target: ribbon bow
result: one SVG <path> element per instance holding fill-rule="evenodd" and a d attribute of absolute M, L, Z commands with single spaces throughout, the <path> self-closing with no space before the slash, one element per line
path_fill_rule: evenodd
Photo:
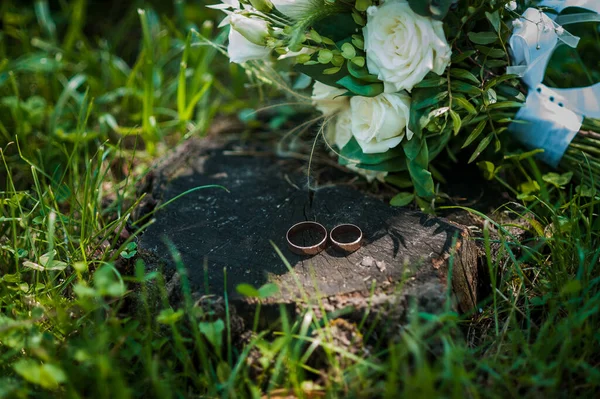
<path fill-rule="evenodd" d="M 557 46 L 565 44 L 576 49 L 580 39 L 566 31 L 562 26 L 582 22 L 600 21 L 600 0 L 544 0 L 538 6 L 553 8 L 559 13 L 570 7 L 579 7 L 593 12 L 573 14 L 562 16 L 551 16 L 536 8 L 528 8 L 517 22 L 509 43 L 514 65 L 506 69 L 508 74 L 518 74 L 530 90 L 525 104 L 516 115 L 517 120 L 530 123 L 512 123 L 509 128 L 523 144 L 531 148 L 541 148 L 545 150 L 540 159 L 553 167 L 557 166 L 569 145 L 581 127 L 584 115 L 595 118 L 600 118 L 600 84 L 582 88 L 559 89 L 546 87 L 542 82 L 548 64 Z"/>

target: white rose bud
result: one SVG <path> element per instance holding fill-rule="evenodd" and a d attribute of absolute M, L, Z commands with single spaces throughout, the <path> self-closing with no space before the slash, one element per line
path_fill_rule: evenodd
<path fill-rule="evenodd" d="M 417 84 L 432 70 L 439 75 L 444 72 L 450 61 L 451 51 L 443 31 L 443 23 L 414 13 L 406 0 L 385 1 L 380 7 L 370 7 L 367 11 L 367 23 L 363 30 L 368 70 L 384 82 L 385 92 L 390 93 L 406 90 L 410 91 Z"/>
<path fill-rule="evenodd" d="M 351 98 L 352 133 L 365 154 L 385 152 L 401 143 L 405 136 L 410 140 L 414 134 L 409 128 L 411 97 L 405 92 L 399 93 L 383 93 L 375 97 L 369 97 L 355 96 Z"/>
<path fill-rule="evenodd" d="M 256 45 L 265 46 L 269 31 L 267 22 L 261 19 L 250 18 L 237 13 L 231 15 L 230 20 L 231 27 L 239 33 L 250 42 Z"/>
<path fill-rule="evenodd" d="M 228 54 L 231 62 L 240 64 L 252 60 L 264 59 L 268 57 L 270 53 L 270 49 L 265 46 L 266 38 L 268 34 L 268 28 L 265 21 L 258 20 L 254 20 L 239 14 L 235 13 L 228 16 L 230 24 L 232 25 L 229 33 Z M 259 42 L 259 45 L 249 39 Z"/>
<path fill-rule="evenodd" d="M 267 47 L 254 44 L 249 41 L 237 31 L 233 29 L 230 29 L 229 36 L 229 41 L 227 51 L 231 62 L 239 64 L 252 60 L 264 59 L 270 55 L 270 51 Z"/>
<path fill-rule="evenodd" d="M 326 85 L 320 82 L 316 81 L 313 87 L 313 92 L 312 96 L 313 104 L 316 108 L 326 116 L 332 115 L 348 107 L 349 105 L 349 98 L 343 95 L 348 91 L 346 90 Z"/>

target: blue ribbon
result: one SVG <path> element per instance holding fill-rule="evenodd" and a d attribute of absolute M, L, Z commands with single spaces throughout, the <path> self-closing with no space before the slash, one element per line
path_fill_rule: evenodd
<path fill-rule="evenodd" d="M 600 84 L 582 88 L 560 89 L 552 89 L 542 84 L 546 68 L 557 46 L 564 44 L 576 48 L 580 40 L 564 29 L 562 25 L 593 21 L 600 21 L 600 0 L 545 0 L 538 5 L 554 9 L 559 13 L 570 7 L 579 7 L 593 12 L 561 16 L 549 15 L 535 8 L 528 8 L 515 25 L 513 35 L 509 41 L 513 63 L 506 71 L 510 74 L 518 74 L 530 90 L 524 107 L 515 116 L 517 121 L 509 126 L 509 130 L 527 147 L 544 149 L 544 153 L 539 156 L 541 160 L 554 167 L 558 165 L 569 145 L 580 129 L 584 115 L 595 118 L 600 118 Z"/>

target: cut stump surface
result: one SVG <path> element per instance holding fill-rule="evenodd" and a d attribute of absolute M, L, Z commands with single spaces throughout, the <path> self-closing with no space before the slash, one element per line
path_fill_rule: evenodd
<path fill-rule="evenodd" d="M 245 282 L 258 288 L 269 281 L 279 286 L 279 293 L 268 299 L 269 303 L 301 303 L 320 298 L 327 304 L 326 311 L 351 306 L 357 309 L 387 304 L 405 310 L 412 298 L 426 311 L 435 313 L 444 309 L 448 295 L 447 282 L 452 281 L 452 306 L 467 312 L 476 302 L 477 250 L 465 227 L 415 211 L 392 207 L 378 199 L 347 186 L 334 185 L 309 192 L 306 188 L 305 162 L 286 158 L 279 158 L 267 152 L 206 140 L 189 142 L 178 148 L 156 171 L 149 190 L 150 198 L 161 204 L 193 188 L 206 185 L 221 185 L 230 190 L 210 189 L 195 191 L 178 199 L 155 214 L 155 222 L 145 232 L 139 241 L 139 252 L 150 270 L 162 270 L 172 291 L 172 299 L 177 298 L 179 277 L 172 254 L 166 243 L 171 242 L 180 254 L 195 300 L 210 294 L 220 296 L 226 289 L 230 299 L 242 307 L 252 306 L 252 300 L 237 295 L 236 286 Z M 330 248 L 312 257 L 294 255 L 287 247 L 285 236 L 291 225 L 304 220 L 317 221 L 329 229 L 341 223 L 351 223 L 360 226 L 364 234 L 364 242 L 359 250 L 349 255 L 342 254 Z M 274 248 L 278 248 L 289 263 L 290 270 Z"/>

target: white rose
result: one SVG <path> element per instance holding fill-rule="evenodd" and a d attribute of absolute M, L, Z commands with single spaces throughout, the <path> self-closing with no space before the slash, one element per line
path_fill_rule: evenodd
<path fill-rule="evenodd" d="M 347 92 L 347 90 L 341 89 L 323 84 L 323 83 L 316 81 L 313 87 L 313 92 L 312 96 L 313 104 L 316 108 L 326 116 L 332 115 L 348 107 L 349 103 L 349 98 L 343 95 Z"/>
<path fill-rule="evenodd" d="M 352 114 L 349 107 L 344 110 L 335 117 L 335 121 L 329 121 L 328 123 L 326 137 L 327 142 L 331 145 L 335 144 L 340 150 L 346 146 L 352 137 Z"/>
<path fill-rule="evenodd" d="M 363 30 L 368 69 L 370 73 L 378 76 L 384 83 L 386 93 L 397 92 L 401 90 L 410 91 L 416 84 L 420 83 L 429 72 L 433 71 L 439 75 L 443 73 L 450 61 L 451 51 L 443 31 L 443 23 L 414 13 L 406 0 L 389 0 L 379 7 L 371 6 L 367 11 L 367 23 Z"/>
<path fill-rule="evenodd" d="M 262 20 L 252 19 L 235 13 L 230 16 L 231 29 L 229 33 L 228 54 L 231 62 L 240 64 L 250 60 L 264 59 L 270 55 L 270 49 L 263 45 L 258 43 L 264 43 L 268 34 L 268 27 L 266 22 Z"/>
<path fill-rule="evenodd" d="M 414 134 L 409 128 L 411 98 L 405 91 L 398 93 L 383 93 L 375 97 L 369 97 L 355 96 L 351 98 L 352 133 L 365 154 L 376 153 L 381 153 L 397 146 L 405 136 L 410 140 Z"/>

